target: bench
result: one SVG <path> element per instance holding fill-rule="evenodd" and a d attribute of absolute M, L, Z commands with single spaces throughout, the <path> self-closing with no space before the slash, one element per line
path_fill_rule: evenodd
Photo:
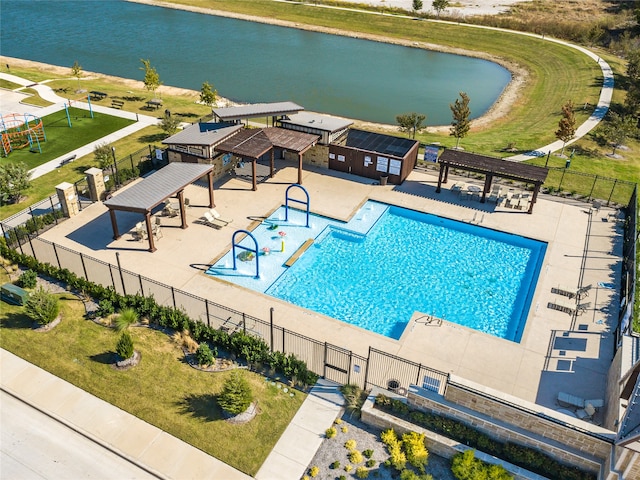
<path fill-rule="evenodd" d="M 283 264 L 287 267 L 291 267 L 306 250 L 314 243 L 314 239 L 309 239 L 302 244 L 302 246 Z"/>
<path fill-rule="evenodd" d="M 61 160 L 61 161 L 59 165 L 61 167 L 67 164 L 72 162 L 76 159 L 76 155 L 75 154 Z"/>
<path fill-rule="evenodd" d="M 120 109 L 123 107 L 125 102 L 121 100 L 112 99 L 112 108 Z"/>
<path fill-rule="evenodd" d="M 108 96 L 107 93 L 98 91 L 89 91 L 91 98 L 97 100 L 101 100 L 107 97 Z"/>
<path fill-rule="evenodd" d="M 162 105 L 163 104 L 162 100 L 158 99 L 150 99 L 152 100 L 148 100 L 146 103 L 148 109 L 159 109 Z"/>

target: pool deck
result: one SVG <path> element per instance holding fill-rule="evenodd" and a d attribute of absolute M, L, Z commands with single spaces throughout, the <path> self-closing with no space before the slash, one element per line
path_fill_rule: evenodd
<path fill-rule="evenodd" d="M 114 242 L 107 209 L 100 201 L 83 210 L 80 214 L 43 234 L 43 238 L 115 265 L 117 251 L 123 268 L 268 321 L 270 308 L 274 307 L 274 322 L 298 333 L 337 345 L 363 356 L 372 347 L 460 377 L 512 396 L 557 410 L 556 399 L 558 391 L 566 391 L 584 398 L 604 398 L 607 372 L 613 356 L 613 330 L 619 308 L 618 290 L 597 286 L 601 284 L 619 284 L 622 252 L 621 230 L 607 215 L 615 210 L 604 207 L 590 215 L 589 204 L 540 196 L 532 214 L 461 199 L 447 189 L 436 195 L 437 174 L 415 170 L 401 186 L 379 186 L 372 180 L 304 165 L 303 184 L 310 195 L 312 212 L 347 221 L 368 198 L 533 238 L 547 242 L 548 247 L 526 327 L 520 343 L 504 340 L 447 322 L 437 325 L 411 322 L 400 340 L 396 341 L 202 274 L 212 261 L 230 248 L 232 233 L 239 229 L 251 229 L 259 217 L 264 217 L 284 203 L 285 188 L 297 180 L 297 169 L 291 166 L 279 170 L 274 178 L 259 184 L 255 193 L 250 184 L 232 176 L 215 183 L 215 206 L 223 217 L 233 218 L 233 223 L 219 230 L 196 222 L 208 208 L 207 189 L 196 185 L 189 186 L 184 193 L 192 205 L 186 209 L 188 228 L 182 231 L 179 217 L 162 219 L 162 237 L 156 242 L 157 252 L 149 253 L 146 242 L 136 241 L 127 233 Z M 547 307 L 548 302 L 567 299 L 551 292 L 557 286 L 577 287 L 583 270 L 582 285 L 594 285 L 583 301 L 592 303 L 584 313 L 576 317 Z M 134 230 L 140 216 L 118 211 L 117 217 L 121 233 Z"/>

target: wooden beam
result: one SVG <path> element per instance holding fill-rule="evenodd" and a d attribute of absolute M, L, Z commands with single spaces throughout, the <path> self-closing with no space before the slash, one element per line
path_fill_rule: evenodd
<path fill-rule="evenodd" d="M 151 222 L 151 214 L 149 210 L 145 215 L 145 220 L 147 231 L 148 238 L 149 242 L 149 251 L 151 252 L 155 252 L 156 248 L 154 242 L 153 234 L 153 230 Z"/>
<path fill-rule="evenodd" d="M 186 213 L 184 203 L 184 190 L 181 190 L 178 192 L 179 208 L 181 219 L 181 228 L 185 230 L 188 226 L 186 219 Z"/>
<path fill-rule="evenodd" d="M 298 184 L 302 185 L 302 155 L 300 152 L 298 155 L 299 160 L 298 165 Z"/>
<path fill-rule="evenodd" d="M 109 209 L 110 217 L 112 226 L 113 234 L 114 234 L 112 239 L 117 240 L 122 236 L 120 236 L 118 228 L 115 214 L 115 210 L 111 209 Z"/>
<path fill-rule="evenodd" d="M 257 190 L 257 166 L 256 168 L 257 159 L 253 159 L 252 162 L 252 190 L 255 191 Z"/>
<path fill-rule="evenodd" d="M 213 171 L 209 171 L 208 175 L 208 179 L 209 201 L 209 208 L 213 208 L 215 207 L 214 198 L 214 188 L 213 175 Z"/>

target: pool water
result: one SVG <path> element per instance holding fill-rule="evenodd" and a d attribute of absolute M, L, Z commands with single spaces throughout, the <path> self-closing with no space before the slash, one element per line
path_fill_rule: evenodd
<path fill-rule="evenodd" d="M 284 222 L 284 206 L 252 232 L 261 248 L 270 247 L 269 255 L 258 255 L 260 278 L 256 280 L 256 259 L 238 263 L 238 270 L 232 270 L 231 251 L 209 269 L 208 273 L 311 310 L 398 340 L 416 311 L 516 342 L 520 341 L 546 248 L 545 243 L 411 210 L 368 201 L 347 224 L 312 214 L 309 228 L 305 227 L 305 212 L 289 209 L 289 222 Z M 283 267 L 284 263 L 308 237 L 315 241 L 291 267 Z M 284 237 L 285 252 L 279 251 Z M 247 238 L 241 244 L 250 245 Z"/>

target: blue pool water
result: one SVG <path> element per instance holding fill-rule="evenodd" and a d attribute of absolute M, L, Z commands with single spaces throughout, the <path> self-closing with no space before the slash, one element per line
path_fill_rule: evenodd
<path fill-rule="evenodd" d="M 369 201 L 346 223 L 312 215 L 307 229 L 305 212 L 290 209 L 287 223 L 283 206 L 252 232 L 261 248 L 269 247 L 269 255 L 258 255 L 260 278 L 256 279 L 256 259 L 247 262 L 237 261 L 238 270 L 232 270 L 233 260 L 231 251 L 212 266 L 207 273 L 397 340 L 416 311 L 516 342 L 520 342 L 546 247 L 545 243 L 415 211 Z M 315 241 L 290 268 L 282 265 L 309 237 Z M 285 251 L 280 251 L 284 237 Z M 250 245 L 246 238 L 240 245 Z"/>

